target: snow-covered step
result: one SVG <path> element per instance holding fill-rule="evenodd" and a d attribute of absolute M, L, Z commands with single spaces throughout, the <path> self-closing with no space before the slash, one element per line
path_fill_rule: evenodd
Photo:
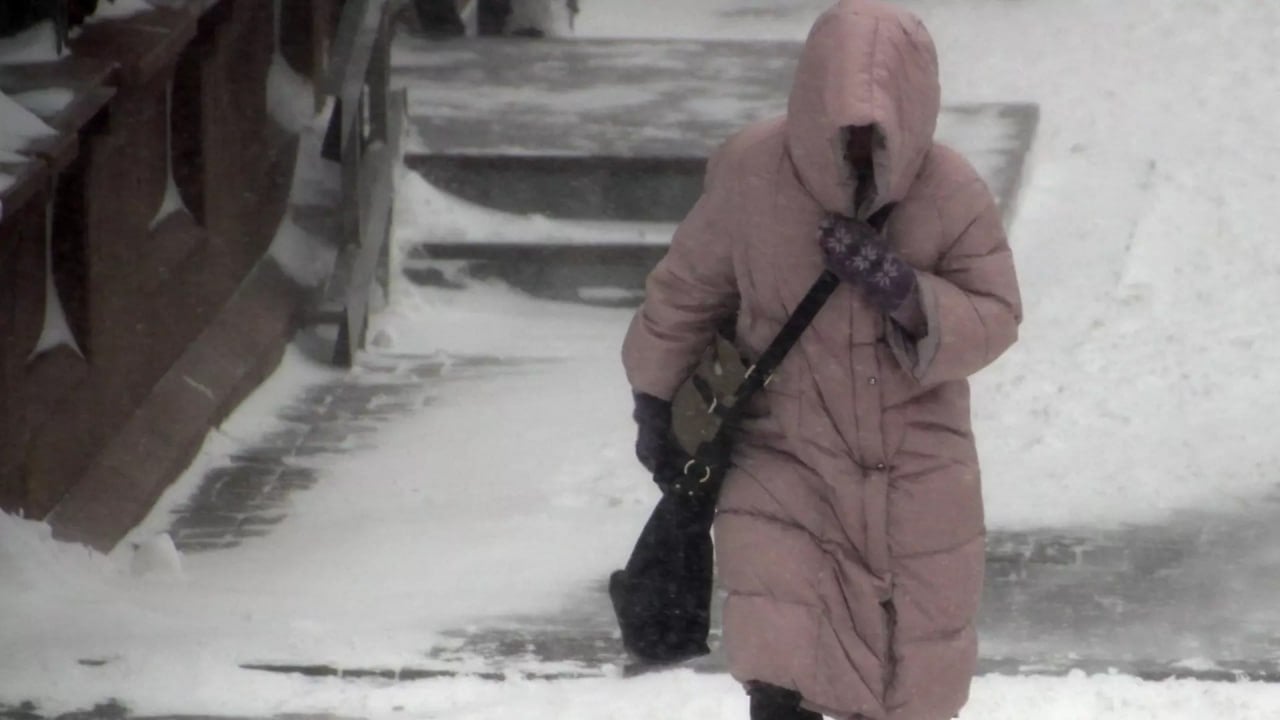
<path fill-rule="evenodd" d="M 668 157 L 645 156 L 643 147 L 636 147 L 637 154 L 563 155 L 563 148 L 549 148 L 545 154 L 500 148 L 453 148 L 447 144 L 426 146 L 418 136 L 413 139 L 405 160 L 407 167 L 444 192 L 477 204 L 517 215 L 534 214 L 563 219 L 602 219 L 628 221 L 677 221 L 686 214 L 701 191 L 706 159 L 717 143 L 736 129 L 727 127 L 721 133 L 694 147 L 676 140 Z M 940 116 L 938 140 L 962 151 L 975 165 L 1010 218 L 1016 203 L 1038 117 L 1037 106 L 1014 104 L 983 104 L 945 107 Z M 525 108 L 513 112 L 517 118 L 537 110 Z M 440 127 L 441 135 L 450 138 L 455 129 Z M 499 123 L 500 118 L 474 119 L 478 123 Z M 590 125 L 574 124 L 569 134 Z M 601 152 L 614 152 L 602 146 Z"/>
<path fill-rule="evenodd" d="M 440 42 L 402 35 L 393 52 L 393 85 L 407 89 L 410 132 L 397 212 L 400 245 L 413 247 L 402 269 L 415 282 L 448 285 L 455 281 L 441 262 L 467 261 L 469 274 L 499 278 L 540 296 L 610 304 L 634 302 L 650 267 L 661 257 L 676 223 L 688 212 L 701 190 L 706 159 L 716 146 L 745 124 L 783 112 L 800 44 L 771 41 L 577 40 L 533 42 L 474 38 Z M 1016 103 L 954 104 L 941 112 L 938 137 L 970 157 L 997 195 L 1008 216 L 1012 214 L 1038 119 L 1037 105 Z"/>
<path fill-rule="evenodd" d="M 518 214 L 536 213 L 561 218 L 675 221 L 685 214 L 700 188 L 705 157 L 728 136 L 750 122 L 784 113 L 800 43 L 771 41 L 585 40 L 526 42 L 495 39 L 426 40 L 405 35 L 398 39 L 393 55 L 393 84 L 407 89 L 411 136 L 406 145 L 407 164 L 441 189 L 478 204 Z M 1008 103 L 960 104 L 944 108 L 937 136 L 970 156 L 1006 207 L 1012 207 L 1038 119 L 1038 107 L 1013 100 Z"/>

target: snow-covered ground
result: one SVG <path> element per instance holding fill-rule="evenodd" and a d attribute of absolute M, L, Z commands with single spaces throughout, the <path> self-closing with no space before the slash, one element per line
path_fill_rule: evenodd
<path fill-rule="evenodd" d="M 397 684 L 295 678 L 238 670 L 238 663 L 269 660 L 391 667 L 414 664 L 440 632 L 514 614 L 550 612 L 621 563 L 655 493 L 630 458 L 631 427 L 617 350 L 629 313 L 531 300 L 501 286 L 481 284 L 461 293 L 400 285 L 373 330 L 377 351 L 398 357 L 491 355 L 541 360 L 492 377 L 442 383 L 428 408 L 383 430 L 370 448 L 316 468 L 322 482 L 296 497 L 288 519 L 270 535 L 232 550 L 180 558 L 180 572 L 164 561 L 135 561 L 132 543 L 149 543 L 210 466 L 276 423 L 271 411 L 305 385 L 335 376 L 292 352 L 274 378 L 211 437 L 194 465 L 138 530 L 109 557 L 52 542 L 42 524 L 0 517 L 0 702 L 36 700 L 44 713 L 81 708 L 114 696 L 138 712 L 268 714 L 317 711 L 373 717 L 534 718 L 746 717 L 745 698 L 728 678 L 687 673 L 552 682 L 446 679 Z M 1280 298 L 1280 254 L 1269 231 L 1280 226 L 1280 146 L 1270 128 L 1280 111 L 1280 5 L 1258 2 L 923 0 L 912 3 L 939 40 L 947 101 L 1035 101 L 1042 106 L 1042 125 L 1013 236 L 1028 311 L 1020 345 L 975 382 L 974 397 L 993 529 L 1164 522 L 1181 510 L 1229 511 L 1272 492 L 1280 479 L 1280 449 L 1268 427 L 1280 408 L 1280 340 L 1266 314 Z M 963 720 L 1280 718 L 1280 687 L 1075 676 L 1066 678 L 979 678 Z M 823 3 L 812 0 L 586 0 L 577 26 L 579 35 L 801 38 Z M 431 216 L 414 210 L 414 183 L 404 183 L 395 237 L 401 251 L 429 231 Z"/>

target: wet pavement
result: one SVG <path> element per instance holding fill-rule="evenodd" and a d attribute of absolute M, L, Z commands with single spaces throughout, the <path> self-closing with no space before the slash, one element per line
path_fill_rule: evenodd
<path fill-rule="evenodd" d="M 1280 492 L 1236 514 L 1183 513 L 1164 525 L 1101 532 L 1082 531 L 1074 536 L 1045 534 L 993 535 L 989 544 L 989 578 L 983 615 L 983 655 L 992 658 L 1015 658 L 1027 665 L 1070 666 L 1102 663 L 1122 670 L 1166 664 L 1209 674 L 1221 669 L 1243 669 L 1256 678 L 1280 682 L 1280 502 Z"/>

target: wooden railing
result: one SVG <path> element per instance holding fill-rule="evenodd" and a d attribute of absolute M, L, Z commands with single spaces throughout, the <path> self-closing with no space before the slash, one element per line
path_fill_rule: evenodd
<path fill-rule="evenodd" d="M 325 92 L 336 99 L 326 144 L 326 153 L 341 163 L 342 197 L 339 221 L 341 244 L 334 271 L 326 286 L 322 308 L 315 318 L 322 323 L 337 323 L 338 332 L 332 359 L 335 364 L 349 367 L 364 344 L 371 304 L 388 292 L 388 259 L 395 172 L 402 155 L 401 141 L 406 103 L 404 91 L 392 92 L 389 88 L 393 9 L 399 4 L 388 0 L 346 0 L 334 42 Z"/>
<path fill-rule="evenodd" d="M 70 55 L 44 61 L 0 62 L 0 92 L 26 102 L 53 132 L 0 161 L 0 173 L 14 177 L 0 193 L 0 509 L 51 520 L 56 530 L 107 547 L 145 512 L 156 495 L 189 463 L 209 429 L 271 370 L 294 330 L 304 293 L 265 255 L 287 208 L 299 139 L 272 115 L 268 99 L 270 69 L 277 54 L 300 76 L 315 77 L 327 54 L 335 0 L 168 0 L 147 11 L 88 24 L 70 39 Z"/>

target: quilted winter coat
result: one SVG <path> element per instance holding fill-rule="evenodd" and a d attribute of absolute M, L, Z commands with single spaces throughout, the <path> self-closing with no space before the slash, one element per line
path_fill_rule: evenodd
<path fill-rule="evenodd" d="M 1022 312 L 1013 261 L 993 196 L 972 167 L 958 153 L 933 141 L 940 96 L 935 46 L 917 17 L 876 0 L 842 0 L 817 20 L 802 52 L 785 116 L 750 126 L 726 142 L 709 163 L 704 194 L 679 227 L 665 257 L 648 278 L 646 299 L 631 324 L 622 352 L 632 389 L 669 399 L 691 371 L 722 318 L 737 314 L 737 343 L 748 356 L 759 356 L 824 267 L 815 232 L 826 211 L 865 217 L 885 203 L 896 203 L 886 230 L 890 244 L 916 269 L 925 327 L 909 333 L 874 308 L 850 285 L 841 285 L 779 369 L 744 425 L 720 499 L 715 527 L 719 580 L 729 593 L 723 617 L 725 650 L 733 677 L 798 690 L 806 707 L 834 718 L 937 720 L 953 717 L 966 702 L 977 656 L 975 621 L 983 580 L 985 535 L 978 460 L 971 430 L 967 377 L 989 364 L 1014 342 Z M 853 208 L 855 177 L 843 159 L 844 127 L 874 125 L 874 196 L 863 208 Z"/>

